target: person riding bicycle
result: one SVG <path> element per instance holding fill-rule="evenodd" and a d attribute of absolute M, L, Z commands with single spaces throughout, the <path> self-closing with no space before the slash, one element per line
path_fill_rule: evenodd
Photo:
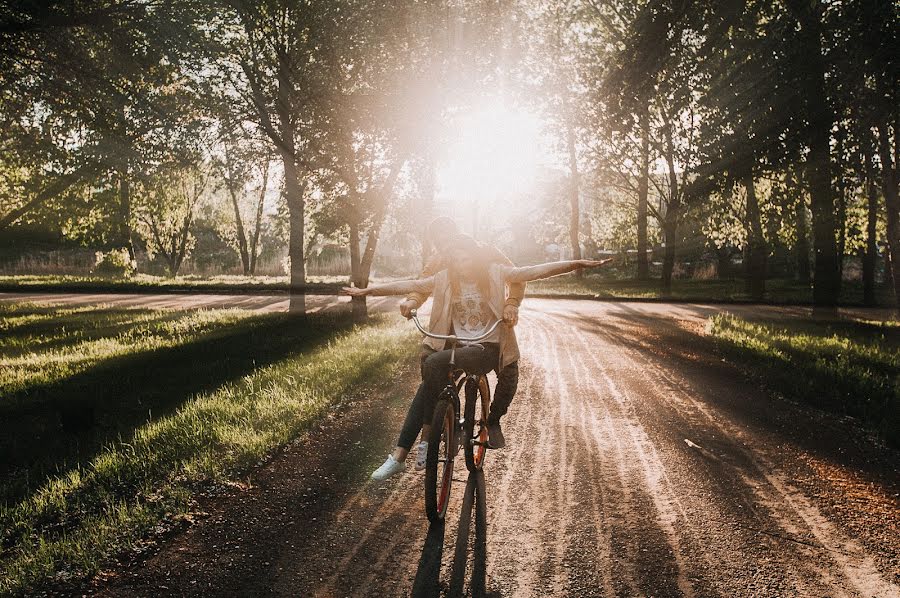
<path fill-rule="evenodd" d="M 554 262 L 524 267 L 516 267 L 489 261 L 479 243 L 467 235 L 457 235 L 451 240 L 447 268 L 425 278 L 374 285 L 364 288 L 343 288 L 344 293 L 353 296 L 403 295 L 414 292 L 434 295 L 429 327 L 433 334 L 447 335 L 452 325 L 455 334 L 462 338 L 479 336 L 491 328 L 498 320 L 502 320 L 508 285 L 546 278 L 584 268 L 601 266 L 610 260 L 577 260 Z M 519 350 L 513 326 L 502 324 L 487 338 L 476 345 L 457 347 L 456 352 L 456 365 L 470 374 L 485 374 L 494 369 L 500 370 L 519 359 Z M 424 381 L 416 398 L 424 402 L 421 415 L 422 435 L 426 442 L 430 437 L 431 420 L 437 397 L 445 385 L 451 351 L 444 349 L 444 341 L 426 338 L 423 343 L 435 351 L 424 360 Z M 405 469 L 402 460 L 391 454 L 373 477 L 377 479 L 384 479 Z"/>
<path fill-rule="evenodd" d="M 487 424 L 489 433 L 489 447 L 497 450 L 506 446 L 499 420 L 506 414 L 513 399 L 518 385 L 518 362 L 514 361 L 497 371 L 497 382 Z M 456 224 L 450 217 L 438 217 L 429 224 L 426 233 L 435 251 L 423 268 L 420 278 L 426 278 L 447 267 L 451 241 L 459 233 Z M 398 461 L 403 462 L 420 431 L 423 402 L 418 391 L 417 398 L 411 405 L 399 438 L 394 456 Z M 514 327 L 518 321 L 518 311 L 525 294 L 525 283 L 510 283 L 503 309 L 503 321 Z M 411 311 L 425 303 L 430 294 L 418 292 L 408 293 L 399 306 L 402 315 L 409 319 Z M 514 265 L 503 253 L 494 247 L 482 245 L 482 258 L 490 263 L 497 263 L 510 266 Z M 427 441 L 423 438 L 417 449 L 416 470 L 424 469 L 424 456 L 427 450 Z M 420 355 L 422 375 L 424 382 L 424 361 L 435 349 L 424 344 Z"/>

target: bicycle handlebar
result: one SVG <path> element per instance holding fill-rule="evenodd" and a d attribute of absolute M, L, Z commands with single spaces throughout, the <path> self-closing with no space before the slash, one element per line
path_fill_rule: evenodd
<path fill-rule="evenodd" d="M 458 342 L 463 344 L 476 343 L 490 336 L 497 328 L 501 322 L 501 319 L 496 322 L 483 334 L 479 336 L 470 338 L 465 338 L 454 335 L 444 335 L 434 334 L 425 329 L 420 323 L 417 316 L 417 310 L 413 309 L 410 313 L 411 318 L 421 333 L 428 337 L 440 340 L 448 340 L 454 342 Z"/>

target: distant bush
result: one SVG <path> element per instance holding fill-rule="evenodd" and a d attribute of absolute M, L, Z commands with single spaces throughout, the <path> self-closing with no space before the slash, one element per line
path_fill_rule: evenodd
<path fill-rule="evenodd" d="M 104 252 L 99 251 L 95 253 L 95 264 L 93 270 L 95 274 L 112 277 L 121 277 L 128 278 L 136 272 L 137 268 L 136 261 L 131 257 L 127 248 L 119 248 Z"/>

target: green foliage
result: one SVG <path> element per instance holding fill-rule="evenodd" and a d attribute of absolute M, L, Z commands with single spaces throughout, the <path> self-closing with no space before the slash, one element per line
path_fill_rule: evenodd
<path fill-rule="evenodd" d="M 143 186 L 140 200 L 135 209 L 138 230 L 146 243 L 148 255 L 152 260 L 157 255 L 166 261 L 171 277 L 176 276 L 185 258 L 189 256 L 196 242 L 194 227 L 197 210 L 206 197 L 209 175 L 202 166 L 179 168 L 160 173 Z"/>
<path fill-rule="evenodd" d="M 709 329 L 729 356 L 743 366 L 748 368 L 772 390 L 791 400 L 801 401 L 822 409 L 852 416 L 878 431 L 884 439 L 893 445 L 900 447 L 900 327 L 894 322 L 838 322 L 834 323 L 804 322 L 753 323 L 732 316 L 720 315 L 711 319 Z"/>
<path fill-rule="evenodd" d="M 119 248 L 103 252 L 99 251 L 95 253 L 95 263 L 93 272 L 101 276 L 108 277 L 130 278 L 136 271 L 137 265 L 135 261 L 131 256 L 127 248 Z"/>

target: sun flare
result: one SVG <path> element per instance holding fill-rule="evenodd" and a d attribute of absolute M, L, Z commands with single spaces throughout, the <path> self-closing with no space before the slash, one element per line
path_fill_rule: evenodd
<path fill-rule="evenodd" d="M 493 99 L 466 111 L 451 115 L 445 149 L 438 157 L 437 180 L 437 196 L 444 209 L 464 222 L 466 214 L 481 213 L 482 219 L 488 214 L 508 217 L 510 210 L 504 209 L 521 201 L 533 190 L 540 168 L 553 162 L 544 137 L 543 123 L 539 116 L 521 107 L 500 99 Z"/>

